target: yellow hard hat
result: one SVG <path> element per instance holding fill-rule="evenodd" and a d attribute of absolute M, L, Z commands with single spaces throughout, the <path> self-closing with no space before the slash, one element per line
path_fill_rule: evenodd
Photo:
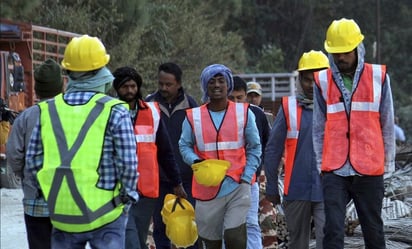
<path fill-rule="evenodd" d="M 329 68 L 329 61 L 327 57 L 323 52 L 319 51 L 312 50 L 304 53 L 301 57 L 298 63 L 298 71 L 312 70 L 319 69 Z"/>
<path fill-rule="evenodd" d="M 362 41 L 364 38 L 359 27 L 355 21 L 352 19 L 343 18 L 339 20 L 334 20 L 329 27 L 326 34 L 326 39 L 324 43 L 325 50 L 329 53 L 345 53 L 353 51 Z"/>
<path fill-rule="evenodd" d="M 227 168 L 228 170 L 231 165 L 229 161 L 224 160 L 212 159 L 208 159 L 192 165 L 193 172 L 196 182 L 205 186 L 218 186 L 224 178 L 226 174 Z"/>
<path fill-rule="evenodd" d="M 186 216 L 181 216 L 177 213 L 172 213 L 168 225 L 166 225 L 166 235 L 170 240 L 173 244 L 180 248 L 181 247 L 185 248 L 191 246 L 195 244 L 198 238 L 198 232 L 196 223 L 194 218 Z"/>
<path fill-rule="evenodd" d="M 161 212 L 163 223 L 166 224 L 168 223 L 168 219 L 171 213 L 174 212 L 183 212 L 187 214 L 188 215 L 194 215 L 194 209 L 190 202 L 183 198 L 178 198 L 176 195 L 172 194 L 167 194 L 165 197 L 163 206 Z"/>
<path fill-rule="evenodd" d="M 175 195 L 171 194 L 167 194 L 164 200 L 164 204 L 161 213 L 164 222 L 166 226 L 166 235 L 171 241 L 174 244 L 178 247 L 188 247 L 195 244 L 196 240 L 198 239 L 198 235 L 197 226 L 195 220 L 195 214 L 193 206 L 187 200 L 183 198 L 179 198 Z"/>
<path fill-rule="evenodd" d="M 107 54 L 105 47 L 101 41 L 97 37 L 93 37 L 86 35 L 79 37 L 74 37 L 68 44 L 65 50 L 64 54 L 64 58 L 61 63 L 63 68 L 72 71 L 92 71 L 104 67 L 108 63 L 110 59 L 110 55 Z"/>

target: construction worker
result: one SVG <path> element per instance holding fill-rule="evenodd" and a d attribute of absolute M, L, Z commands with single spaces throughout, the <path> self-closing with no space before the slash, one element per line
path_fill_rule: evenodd
<path fill-rule="evenodd" d="M 7 156 L 8 164 L 12 166 L 13 171 L 22 178 L 24 217 L 29 248 L 31 249 L 42 248 L 46 249 L 51 248 L 51 239 L 52 225 L 50 221 L 48 207 L 43 195 L 39 191 L 37 187 L 36 179 L 29 174 L 25 165 L 25 155 L 27 146 L 29 142 L 32 131 L 39 117 L 39 106 L 35 105 L 24 110 L 15 120 L 7 145 Z M 46 59 L 34 72 L 35 83 L 34 88 L 37 97 L 40 101 L 44 101 L 53 97 L 61 93 L 63 89 L 63 80 L 61 72 L 61 67 L 52 59 Z"/>
<path fill-rule="evenodd" d="M 165 122 L 171 141 L 174 152 L 175 159 L 180 171 L 181 176 L 184 189 L 187 194 L 187 198 L 191 205 L 195 206 L 195 202 L 192 196 L 191 192 L 193 172 L 190 166 L 184 162 L 180 153 L 178 143 L 181 134 L 183 119 L 184 121 L 187 109 L 199 106 L 192 97 L 186 93 L 182 85 L 182 70 L 176 63 L 170 62 L 162 63 L 158 68 L 158 90 L 146 98 L 146 101 L 154 101 L 158 102 L 161 112 L 161 119 Z M 164 199 L 166 195 L 171 193 L 173 188 L 170 180 L 162 170 L 160 172 L 160 192 L 153 216 L 153 237 L 157 249 L 169 249 L 171 245 L 169 240 L 166 235 L 165 225 L 162 220 L 161 214 L 161 210 L 164 204 Z M 197 245 L 188 247 L 188 249 L 197 249 Z"/>
<path fill-rule="evenodd" d="M 318 172 L 313 148 L 312 139 L 313 97 L 314 72 L 329 67 L 328 57 L 320 51 L 312 50 L 303 54 L 298 62 L 299 82 L 297 86 L 296 96 L 287 96 L 282 98 L 281 106 L 275 119 L 265 153 L 265 174 L 267 178 L 266 189 L 266 198 L 276 205 L 280 204 L 280 193 L 283 193 L 283 204 L 289 236 L 289 248 L 300 249 L 309 248 L 309 244 L 311 232 L 311 221 L 314 220 L 316 235 L 316 248 L 322 249 L 323 229 L 325 218 L 321 182 L 321 178 Z M 285 155 L 284 172 L 284 189 L 280 191 L 278 187 L 278 174 L 283 155 Z"/>
<path fill-rule="evenodd" d="M 136 191 L 137 173 L 136 143 L 130 116 L 125 103 L 104 94 L 111 86 L 113 75 L 106 67 L 110 59 L 102 42 L 96 37 L 85 35 L 71 39 L 67 46 L 61 64 L 69 76 L 66 92 L 46 101 L 39 103 L 40 117 L 33 130 L 26 154 L 26 166 L 30 177 L 36 177 L 47 203 L 53 228 L 51 245 L 53 249 L 62 248 L 85 248 L 87 243 L 93 248 L 104 249 L 113 249 L 124 248 L 127 211 L 124 206 L 139 199 Z"/>
<path fill-rule="evenodd" d="M 143 102 L 141 90 L 143 82 L 141 77 L 135 69 L 130 67 L 120 67 L 113 72 L 114 79 L 113 83 L 113 87 L 116 91 L 119 99 L 125 101 L 129 106 L 131 119 L 134 126 L 134 130 L 137 144 L 137 154 L 139 162 L 139 166 L 138 170 L 139 174 L 138 190 L 140 198 L 138 203 L 132 205 L 129 211 L 129 216 L 126 231 L 126 249 L 148 249 L 146 242 L 151 219 L 159 196 L 159 172 L 161 167 L 171 182 L 175 194 L 180 198 L 187 198 L 186 194 L 183 188 L 177 165 L 175 160 L 168 132 L 166 126 L 161 117 L 159 106 L 156 102 Z"/>
<path fill-rule="evenodd" d="M 315 74 L 313 140 L 318 168 L 322 175 L 322 180 L 325 209 L 325 236 L 323 242 L 323 248 L 344 248 L 344 226 L 347 202 L 353 199 L 359 219 L 366 248 L 385 248 L 385 239 L 381 214 L 384 192 L 383 173 L 394 170 L 395 149 L 394 128 L 394 114 L 390 82 L 385 66 L 369 64 L 364 61 L 365 49 L 363 43 L 364 36 L 356 22 L 351 19 L 342 18 L 331 23 L 327 30 L 324 44 L 325 50 L 329 53 L 330 69 L 320 71 Z"/>
<path fill-rule="evenodd" d="M 247 247 L 249 249 L 262 249 L 262 236 L 258 218 L 259 204 L 259 184 L 257 180 L 251 187 L 251 206 L 248 213 L 246 220 L 248 238 Z M 250 110 L 254 113 L 256 122 L 257 128 L 259 132 L 259 136 L 262 149 L 261 163 L 263 160 L 263 153 L 265 149 L 266 144 L 269 137 L 270 128 L 266 118 L 265 114 L 261 108 L 257 106 L 253 105 L 249 105 Z M 229 98 L 232 101 L 238 103 L 247 103 L 247 85 L 245 81 L 237 75 L 233 77 L 234 84 L 233 91 L 230 93 Z M 262 168 L 262 162 L 258 168 L 256 172 L 256 179 L 260 176 Z"/>
<path fill-rule="evenodd" d="M 247 248 L 246 217 L 251 204 L 250 197 L 251 186 L 254 182 L 254 175 L 260 163 L 261 145 L 254 115 L 246 103 L 236 103 L 228 101 L 227 97 L 233 89 L 233 80 L 231 70 L 222 64 L 213 64 L 205 68 L 201 75 L 201 86 L 203 93 L 202 99 L 205 104 L 199 107 L 186 110 L 187 116 L 182 126 L 182 133 L 179 143 L 180 151 L 185 162 L 192 165 L 194 172 L 192 191 L 193 196 L 196 200 L 195 213 L 199 236 L 199 247 L 208 249 L 221 248 L 223 235 L 226 249 L 243 249 Z M 210 175 L 217 176 L 209 182 Z M 220 169 L 226 167 L 224 171 Z"/>

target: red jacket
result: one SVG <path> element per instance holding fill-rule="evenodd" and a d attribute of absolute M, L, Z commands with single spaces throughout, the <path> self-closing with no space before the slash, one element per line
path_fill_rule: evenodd
<path fill-rule="evenodd" d="M 349 157 L 351 164 L 356 171 L 363 175 L 382 175 L 384 172 L 384 147 L 380 122 L 380 116 L 379 111 L 382 87 L 385 77 L 386 71 L 386 67 L 382 65 L 374 65 L 365 63 L 364 68 L 359 80 L 357 87 L 353 93 L 351 104 L 351 110 L 347 113 L 342 98 L 342 94 L 333 79 L 331 69 L 325 70 L 315 73 L 315 82 L 320 89 L 327 106 L 323 151 L 321 171 L 332 171 L 341 168 Z"/>
<path fill-rule="evenodd" d="M 285 166 L 284 189 L 284 195 L 288 194 L 289 187 L 291 179 L 294 163 L 299 134 L 300 126 L 301 119 L 302 107 L 298 105 L 295 96 L 291 96 L 287 97 L 282 97 L 282 105 L 285 115 L 287 126 L 287 134 L 285 144 Z"/>
<path fill-rule="evenodd" d="M 248 104 L 242 104 L 229 101 L 225 116 L 220 127 L 216 128 L 205 104 L 197 108 L 189 109 L 186 111 L 188 120 L 192 128 L 195 138 L 195 151 L 201 159 L 220 159 L 229 161 L 232 164 L 225 174 L 239 183 L 246 164 L 245 141 L 244 132 L 247 120 Z M 207 187 L 197 183 L 195 177 L 193 177 L 192 192 L 194 198 L 201 200 L 210 200 L 216 197 L 221 186 Z"/>
<path fill-rule="evenodd" d="M 140 101 L 139 106 L 145 106 L 148 108 L 140 108 L 134 124 L 134 129 L 137 145 L 138 168 L 139 178 L 137 186 L 139 193 L 146 197 L 153 198 L 157 198 L 159 195 L 159 167 L 157 157 L 156 134 L 159 126 L 160 118 L 160 110 L 158 104 L 155 102 L 146 102 Z"/>

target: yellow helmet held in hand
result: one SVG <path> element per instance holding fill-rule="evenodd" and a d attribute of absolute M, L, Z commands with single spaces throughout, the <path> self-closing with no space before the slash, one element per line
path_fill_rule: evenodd
<path fill-rule="evenodd" d="M 225 176 L 227 171 L 231 165 L 229 161 L 224 160 L 212 159 L 208 159 L 202 161 L 198 163 L 193 164 L 192 167 L 193 172 L 196 182 L 202 185 L 210 187 L 211 186 L 217 186 L 221 183 Z"/>
<path fill-rule="evenodd" d="M 364 38 L 359 27 L 355 21 L 352 19 L 343 18 L 339 20 L 334 20 L 329 27 L 326 34 L 326 39 L 324 43 L 325 50 L 329 53 L 345 53 L 353 51 L 362 41 Z"/>
<path fill-rule="evenodd" d="M 195 214 L 193 206 L 187 200 L 183 198 L 179 198 L 175 195 L 171 194 L 167 194 L 164 200 L 164 204 L 161 213 L 164 222 L 166 226 L 166 236 L 170 239 L 172 243 L 178 247 L 188 247 L 195 244 L 198 238 L 198 234 L 197 227 L 195 220 Z"/>
<path fill-rule="evenodd" d="M 178 212 L 182 211 L 186 213 L 188 215 L 192 215 L 192 213 L 194 217 L 194 209 L 190 202 L 187 200 L 183 198 L 178 198 L 176 195 L 172 194 L 167 194 L 164 199 L 164 203 L 161 212 L 163 223 L 166 224 L 168 223 L 168 219 L 171 213 L 174 212 Z"/>
<path fill-rule="evenodd" d="M 329 68 L 329 61 L 327 57 L 323 52 L 319 51 L 312 50 L 304 53 L 301 57 L 298 63 L 298 71 L 312 70 L 319 69 Z"/>
<path fill-rule="evenodd" d="M 79 37 L 74 37 L 68 44 L 65 50 L 64 54 L 64 58 L 61 63 L 62 67 L 67 70 L 74 71 L 82 72 L 91 71 L 101 68 L 108 64 L 110 57 L 106 52 L 105 46 L 103 44 L 97 37 L 93 37 L 86 35 Z"/>

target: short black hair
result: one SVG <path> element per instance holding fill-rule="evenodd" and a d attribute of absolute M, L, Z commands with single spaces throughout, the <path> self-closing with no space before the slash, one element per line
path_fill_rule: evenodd
<path fill-rule="evenodd" d="M 241 77 L 237 76 L 233 76 L 233 80 L 234 84 L 233 90 L 236 91 L 245 90 L 243 91 L 247 92 L 247 84 Z"/>
<path fill-rule="evenodd" d="M 167 62 L 160 65 L 158 69 L 158 72 L 163 71 L 167 73 L 173 74 L 174 75 L 177 82 L 180 83 L 181 83 L 182 75 L 182 71 L 180 67 L 175 63 L 171 62 Z"/>

